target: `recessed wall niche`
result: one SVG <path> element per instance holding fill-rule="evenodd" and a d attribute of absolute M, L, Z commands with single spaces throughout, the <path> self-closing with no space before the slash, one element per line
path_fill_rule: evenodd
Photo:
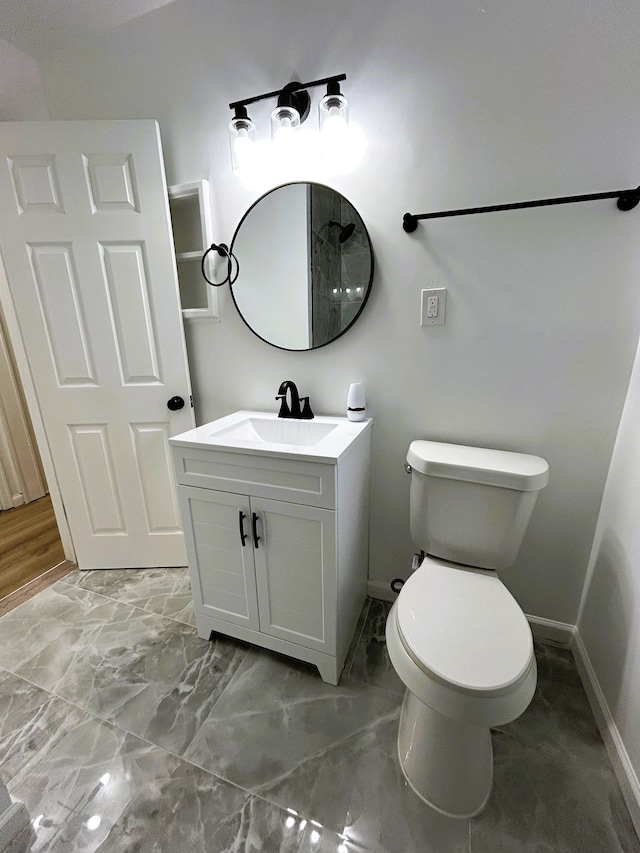
<path fill-rule="evenodd" d="M 201 263 L 202 255 L 211 244 L 212 236 L 209 189 L 208 181 L 200 180 L 195 182 L 181 184 L 168 187 L 169 202 L 175 249 L 181 303 L 183 317 L 189 319 L 218 318 L 218 297 L 215 289 L 206 283 L 201 273 Z"/>

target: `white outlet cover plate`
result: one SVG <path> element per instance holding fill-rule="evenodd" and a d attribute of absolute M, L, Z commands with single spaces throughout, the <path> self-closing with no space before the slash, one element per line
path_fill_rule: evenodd
<path fill-rule="evenodd" d="M 421 302 L 420 325 L 423 326 L 444 325 L 445 321 L 446 298 L 447 288 L 432 288 L 421 290 Z M 429 297 L 438 297 L 438 311 L 437 316 L 433 317 L 427 316 L 428 312 L 428 303 Z"/>

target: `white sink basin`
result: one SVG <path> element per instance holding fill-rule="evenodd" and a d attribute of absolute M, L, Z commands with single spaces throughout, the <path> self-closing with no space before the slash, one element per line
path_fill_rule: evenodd
<path fill-rule="evenodd" d="M 319 461 L 335 461 L 344 453 L 352 442 L 370 428 L 371 421 L 352 422 L 345 418 L 325 416 L 317 416 L 311 420 L 281 419 L 275 414 L 260 412 L 240 411 L 171 438 L 171 445 L 208 448 L 264 455 L 287 456 Z"/>
<path fill-rule="evenodd" d="M 276 419 L 267 417 L 251 416 L 218 430 L 213 430 L 211 434 L 214 439 L 241 440 L 245 441 L 306 446 L 315 446 L 333 431 L 338 428 L 337 424 L 312 420 Z"/>

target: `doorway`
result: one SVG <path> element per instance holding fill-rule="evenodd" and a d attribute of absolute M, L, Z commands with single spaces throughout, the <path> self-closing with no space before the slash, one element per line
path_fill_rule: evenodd
<path fill-rule="evenodd" d="M 46 495 L 32 502 L 0 512 L 0 601 L 31 583 L 66 561 L 50 497 Z"/>
<path fill-rule="evenodd" d="M 63 546 L 44 475 L 13 354 L 6 331 L 4 316 L 0 310 L 0 601 L 32 583 L 65 561 Z"/>

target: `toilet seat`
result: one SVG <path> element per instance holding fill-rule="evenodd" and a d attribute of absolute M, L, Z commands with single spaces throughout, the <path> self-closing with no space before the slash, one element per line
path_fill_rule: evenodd
<path fill-rule="evenodd" d="M 425 675 L 451 690 L 471 696 L 490 698 L 512 693 L 530 679 L 535 662 L 531 632 L 525 616 L 515 600 L 494 571 L 474 569 L 427 556 L 418 570 L 406 581 L 396 603 L 395 621 L 399 638 L 407 654 Z"/>

